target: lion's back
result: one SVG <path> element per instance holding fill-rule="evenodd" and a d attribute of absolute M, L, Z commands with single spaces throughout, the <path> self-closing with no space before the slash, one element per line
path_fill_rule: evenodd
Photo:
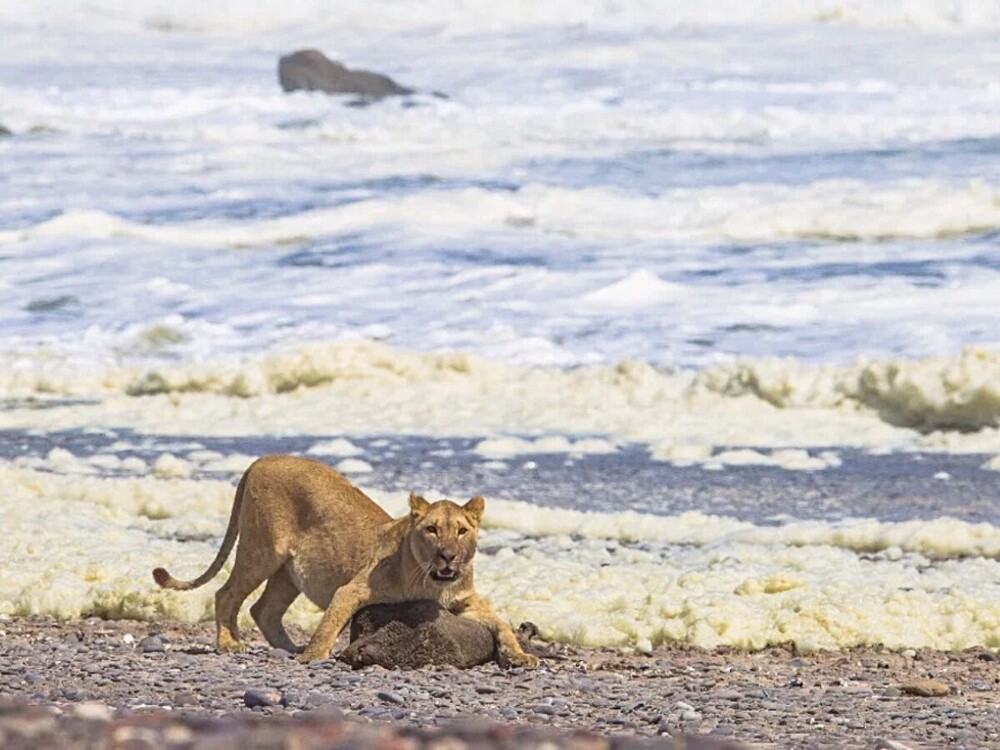
<path fill-rule="evenodd" d="M 273 518 L 272 523 L 286 533 L 297 535 L 335 528 L 338 536 L 353 533 L 367 536 L 368 532 L 380 527 L 392 519 L 388 514 L 338 472 L 324 463 L 311 459 L 288 455 L 266 455 L 254 462 L 246 473 L 245 502 L 255 515 Z"/>

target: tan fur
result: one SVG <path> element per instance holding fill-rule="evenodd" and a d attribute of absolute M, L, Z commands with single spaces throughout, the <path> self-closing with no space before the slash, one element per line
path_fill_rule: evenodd
<path fill-rule="evenodd" d="M 325 611 L 319 625 L 299 659 L 305 662 L 328 657 L 338 635 L 357 611 L 366 605 L 424 599 L 437 601 L 454 613 L 485 624 L 495 636 L 501 661 L 512 665 L 537 666 L 537 658 L 522 650 L 509 624 L 501 620 L 473 588 L 473 559 L 485 501 L 479 496 L 460 506 L 447 500 L 431 503 L 411 493 L 409 515 L 395 520 L 337 472 L 320 462 L 289 456 L 265 456 L 249 467 L 239 483 L 224 541 L 214 561 L 202 575 L 192 581 L 179 581 L 159 567 L 152 574 L 161 587 L 185 590 L 205 584 L 219 572 L 239 536 L 240 541 L 231 575 L 216 594 L 217 647 L 222 651 L 242 651 L 236 620 L 244 599 L 266 580 L 265 590 L 250 612 L 271 646 L 296 650 L 282 624 L 282 617 L 300 592 Z"/>

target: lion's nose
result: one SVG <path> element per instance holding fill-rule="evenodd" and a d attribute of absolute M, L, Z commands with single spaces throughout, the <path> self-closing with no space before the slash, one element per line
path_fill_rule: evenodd
<path fill-rule="evenodd" d="M 450 565 L 454 560 L 457 556 L 457 551 L 449 549 L 442 549 L 438 551 L 438 556 L 446 565 Z"/>

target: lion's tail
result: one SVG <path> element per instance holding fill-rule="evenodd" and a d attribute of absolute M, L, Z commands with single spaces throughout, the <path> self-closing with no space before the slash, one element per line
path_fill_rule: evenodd
<path fill-rule="evenodd" d="M 225 536 L 221 546 L 215 558 L 207 570 L 195 579 L 189 581 L 185 581 L 174 578 L 165 568 L 157 567 L 152 572 L 153 579 L 162 588 L 178 590 L 188 590 L 200 587 L 215 577 L 232 551 L 239 533 L 239 521 L 246 481 L 250 470 L 248 469 L 242 477 L 237 487 L 233 504 Z"/>

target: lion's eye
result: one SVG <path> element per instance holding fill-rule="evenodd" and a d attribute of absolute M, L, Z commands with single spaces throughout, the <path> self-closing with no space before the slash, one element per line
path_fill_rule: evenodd
<path fill-rule="evenodd" d="M 468 529 L 464 527 L 459 527 L 457 530 L 457 534 L 460 536 L 465 535 L 468 531 Z"/>
<path fill-rule="evenodd" d="M 437 536 L 438 530 L 436 526 L 430 525 L 432 526 L 429 526 L 425 527 L 425 531 L 429 534 Z"/>

